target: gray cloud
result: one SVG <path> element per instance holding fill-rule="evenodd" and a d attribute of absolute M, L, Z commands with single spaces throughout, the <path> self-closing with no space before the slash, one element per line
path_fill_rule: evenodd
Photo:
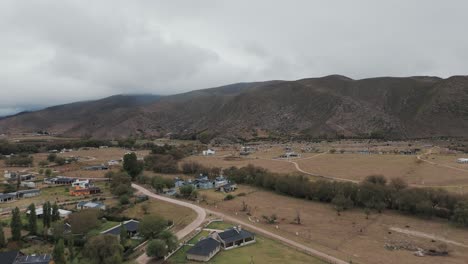
<path fill-rule="evenodd" d="M 467 1 L 408 1 L 398 0 L 384 3 L 370 0 L 344 1 L 268 1 L 264 0 L 246 1 L 115 1 L 45 1 L 8 0 L 0 2 L 0 115 L 21 110 L 30 105 L 48 105 L 101 97 L 121 93 L 142 93 L 171 94 L 189 90 L 211 87 L 235 82 L 277 79 L 294 79 L 332 74 L 341 74 L 356 78 L 384 76 L 435 75 L 443 77 L 465 73 L 468 66 L 468 37 L 464 34 L 468 19 L 464 12 L 468 7 Z"/>

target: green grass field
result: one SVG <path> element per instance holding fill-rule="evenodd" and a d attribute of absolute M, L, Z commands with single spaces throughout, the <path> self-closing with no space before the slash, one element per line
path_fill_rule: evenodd
<path fill-rule="evenodd" d="M 207 263 L 235 264 L 242 263 L 250 264 L 253 259 L 253 263 L 258 264 L 283 263 L 287 262 L 292 263 L 298 263 L 319 264 L 326 263 L 322 261 L 293 249 L 282 244 L 267 238 L 257 236 L 257 242 L 247 246 L 226 251 L 221 251 Z M 184 246 L 167 261 L 170 263 L 192 263 L 194 264 L 199 262 L 193 262 L 186 260 L 186 253 L 190 246 Z M 203 236 L 203 232 L 190 241 L 191 242 L 200 236 Z"/>
<path fill-rule="evenodd" d="M 216 229 L 223 230 L 228 229 L 232 227 L 233 227 L 233 225 L 225 222 L 221 222 L 221 221 L 219 222 L 213 222 L 209 224 L 206 228 L 212 229 Z"/>

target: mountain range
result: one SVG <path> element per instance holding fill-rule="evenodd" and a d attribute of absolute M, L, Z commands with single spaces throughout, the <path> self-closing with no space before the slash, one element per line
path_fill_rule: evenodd
<path fill-rule="evenodd" d="M 130 136 L 156 137 L 170 135 L 181 138 L 207 137 L 252 139 L 256 137 L 279 136 L 316 137 L 352 137 L 381 136 L 391 138 L 468 137 L 468 76 L 455 76 L 444 79 L 436 77 L 421 76 L 409 77 L 384 77 L 355 80 L 341 75 L 332 75 L 319 78 L 310 78 L 293 81 L 274 81 L 241 83 L 167 96 L 147 95 L 117 95 L 98 100 L 80 102 L 50 107 L 42 110 L 17 114 L 0 120 L 0 133 L 32 132 L 42 130 L 66 136 L 90 136 L 94 138 L 120 138 Z"/>

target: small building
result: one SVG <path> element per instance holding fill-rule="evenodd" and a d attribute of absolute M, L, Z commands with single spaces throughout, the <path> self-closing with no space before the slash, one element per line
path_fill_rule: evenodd
<path fill-rule="evenodd" d="M 98 165 L 83 167 L 84 170 L 96 171 L 99 170 L 108 170 L 108 167 L 102 164 L 100 165 Z"/>
<path fill-rule="evenodd" d="M 22 190 L 15 192 L 17 198 L 27 198 L 34 197 L 40 195 L 40 190 L 38 189 L 32 189 L 30 190 Z"/>
<path fill-rule="evenodd" d="M 202 155 L 204 156 L 208 156 L 215 155 L 216 152 L 214 150 L 210 149 L 202 151 Z"/>
<path fill-rule="evenodd" d="M 234 227 L 230 229 L 228 229 L 222 232 L 214 234 L 215 238 L 216 239 L 220 242 L 222 247 L 224 250 L 228 250 L 233 248 L 242 246 L 256 242 L 255 238 L 255 234 L 248 231 L 244 230 L 239 226 L 238 227 Z"/>
<path fill-rule="evenodd" d="M 232 182 L 229 183 L 221 186 L 216 189 L 218 191 L 224 192 L 226 193 L 234 191 L 237 189 L 237 184 L 236 184 Z"/>
<path fill-rule="evenodd" d="M 110 166 L 115 166 L 120 164 L 119 161 L 115 160 L 111 160 L 107 162 L 107 165 Z"/>
<path fill-rule="evenodd" d="M 87 188 L 91 186 L 91 184 L 90 180 L 87 179 L 85 180 L 76 179 L 71 185 L 73 186 L 71 187 L 77 187 L 77 186 L 81 188 Z"/>
<path fill-rule="evenodd" d="M 129 237 L 135 237 L 138 233 L 139 221 L 138 221 L 131 219 L 132 220 L 125 221 L 107 230 L 101 232 L 101 234 L 109 234 L 113 235 L 120 236 L 121 229 L 121 225 L 123 225 L 127 232 Z"/>
<path fill-rule="evenodd" d="M 38 254 L 26 255 L 19 251 L 10 251 L 6 252 L 0 252 L 0 263 L 3 264 L 49 264 L 54 263 L 50 254 Z"/>
<path fill-rule="evenodd" d="M 200 174 L 193 182 L 194 186 L 198 189 L 209 189 L 213 188 L 214 184 L 208 178 L 208 176 Z"/>
<path fill-rule="evenodd" d="M 82 188 L 78 186 L 74 186 L 76 187 L 70 189 L 70 195 L 73 196 L 83 196 L 96 194 L 101 193 L 101 189 L 98 187 L 94 187 Z"/>
<path fill-rule="evenodd" d="M 215 181 L 214 188 L 218 188 L 225 185 L 229 183 L 229 181 L 225 178 L 223 178 L 225 177 L 221 175 L 217 177 L 216 177 Z"/>
<path fill-rule="evenodd" d="M 10 194 L 6 194 L 0 193 L 0 203 L 4 203 L 6 202 L 13 201 L 16 197 L 16 195 Z"/>
<path fill-rule="evenodd" d="M 60 209 L 58 209 L 59 214 L 61 218 L 67 218 L 72 212 L 68 210 Z M 43 214 L 44 214 L 43 207 L 40 207 L 35 209 L 36 215 L 38 218 L 42 218 Z M 30 210 L 29 210 L 25 213 L 28 215 L 30 214 Z M 52 213 L 53 209 L 51 207 L 50 209 L 50 213 Z"/>
<path fill-rule="evenodd" d="M 215 239 L 211 237 L 210 237 L 203 239 L 198 242 L 186 252 L 187 254 L 186 256 L 188 260 L 201 261 L 207 262 L 208 261 L 220 251 L 221 247 L 221 243 Z"/>
<path fill-rule="evenodd" d="M 50 254 L 33 254 L 31 255 L 25 255 L 17 257 L 16 262 L 15 260 L 14 264 L 45 264 L 54 263 Z"/>
<path fill-rule="evenodd" d="M 459 158 L 458 160 L 457 158 L 457 163 L 464 164 L 468 164 L 468 158 Z"/>
<path fill-rule="evenodd" d="M 71 184 L 76 180 L 75 178 L 71 178 L 62 176 L 56 176 L 58 177 L 49 178 L 45 178 L 44 181 L 45 184 L 52 184 L 63 185 L 67 185 Z"/>
<path fill-rule="evenodd" d="M 21 182 L 20 185 L 22 187 L 31 188 L 35 188 L 36 186 L 35 182 L 31 182 L 25 181 L 23 182 Z"/>
<path fill-rule="evenodd" d="M 78 203 L 76 208 L 79 210 L 86 209 L 97 209 L 104 210 L 106 209 L 106 205 L 104 203 L 96 201 L 83 201 Z"/>
<path fill-rule="evenodd" d="M 185 185 L 185 181 L 179 178 L 175 178 L 174 181 L 175 187 L 178 188 L 184 185 Z"/>

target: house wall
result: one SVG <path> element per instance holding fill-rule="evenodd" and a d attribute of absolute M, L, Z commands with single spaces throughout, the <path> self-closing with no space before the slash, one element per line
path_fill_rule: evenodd
<path fill-rule="evenodd" d="M 208 261 L 220 251 L 220 247 L 218 247 L 212 252 L 211 252 L 209 256 L 202 256 L 191 254 L 187 254 L 187 259 L 191 260 L 207 262 Z"/>

